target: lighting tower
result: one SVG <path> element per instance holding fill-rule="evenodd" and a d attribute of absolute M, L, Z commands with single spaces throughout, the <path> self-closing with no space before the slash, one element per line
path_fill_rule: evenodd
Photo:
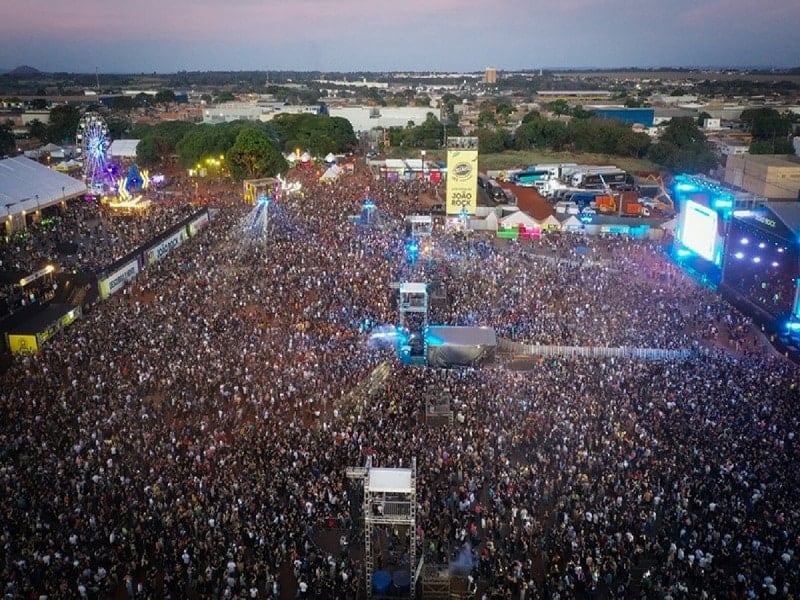
<path fill-rule="evenodd" d="M 379 530 L 388 527 L 403 526 L 408 528 L 408 562 L 400 565 L 401 570 L 396 570 L 395 574 L 408 572 L 409 598 L 415 598 L 416 577 L 415 573 L 416 557 L 416 458 L 412 458 L 411 468 L 381 468 L 373 467 L 370 455 L 363 467 L 347 467 L 347 478 L 363 481 L 364 489 L 363 511 L 364 517 L 365 565 L 365 577 L 367 588 L 367 597 L 373 597 L 373 577 L 375 570 L 376 551 L 381 552 L 380 546 L 375 547 L 377 541 L 388 537 Z"/>

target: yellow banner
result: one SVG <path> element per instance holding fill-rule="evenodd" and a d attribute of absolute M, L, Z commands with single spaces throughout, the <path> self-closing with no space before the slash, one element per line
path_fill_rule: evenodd
<path fill-rule="evenodd" d="M 451 215 L 459 215 L 465 212 L 469 214 L 475 214 L 477 205 L 478 157 L 478 150 L 459 150 L 453 149 L 448 151 L 447 156 L 446 207 L 446 214 Z"/>
<path fill-rule="evenodd" d="M 14 354 L 35 353 L 38 349 L 37 337 L 35 335 L 23 334 L 16 334 L 10 333 L 8 336 L 8 342 L 10 351 Z"/>

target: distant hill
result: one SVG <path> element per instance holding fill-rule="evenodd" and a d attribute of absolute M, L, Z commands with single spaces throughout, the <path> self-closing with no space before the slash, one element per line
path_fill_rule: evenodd
<path fill-rule="evenodd" d="M 16 76 L 33 76 L 42 74 L 44 73 L 35 68 L 25 65 L 23 65 L 6 72 L 7 75 Z"/>

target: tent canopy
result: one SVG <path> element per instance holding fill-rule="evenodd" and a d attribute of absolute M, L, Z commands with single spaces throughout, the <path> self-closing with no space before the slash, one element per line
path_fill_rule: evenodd
<path fill-rule="evenodd" d="M 328 167 L 320 179 L 323 180 L 332 180 L 337 179 L 342 169 L 335 164 L 334 164 Z"/>
<path fill-rule="evenodd" d="M 499 222 L 500 225 L 504 227 L 511 227 L 521 225 L 527 228 L 539 227 L 539 222 L 523 211 L 516 211 L 502 218 Z"/>
<path fill-rule="evenodd" d="M 6 209 L 5 215 L 14 215 L 37 210 L 86 193 L 87 189 L 85 183 L 70 176 L 57 171 L 23 156 L 0 160 L 0 207 Z"/>
<path fill-rule="evenodd" d="M 119 140 L 113 140 L 109 149 L 109 155 L 118 158 L 136 159 L 136 151 L 140 140 L 136 139 L 121 139 Z"/>

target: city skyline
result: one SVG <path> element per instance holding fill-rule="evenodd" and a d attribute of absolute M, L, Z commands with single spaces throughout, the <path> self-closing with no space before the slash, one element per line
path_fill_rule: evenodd
<path fill-rule="evenodd" d="M 800 66 L 800 37 L 795 34 L 800 17 L 800 4 L 793 0 L 763 0 L 755 12 L 749 0 L 676 0 L 666 3 L 655 0 L 567 0 L 544 6 L 522 0 L 497 0 L 491 4 L 477 0 L 411 0 L 386 6 L 369 0 L 347 0 L 338 4 L 316 0 L 227 0 L 223 5 L 206 0 L 173 0 L 165 12 L 163 3 L 147 0 L 131 5 L 115 0 L 69 0 L 55 4 L 22 0 L 8 0 L 5 14 L 15 16 L 0 23 L 0 70 L 27 65 L 46 72 L 168 73 L 180 71 L 208 71 L 285 70 L 346 72 L 359 71 L 478 71 L 489 65 L 501 70 L 549 68 L 767 67 L 782 68 Z"/>

